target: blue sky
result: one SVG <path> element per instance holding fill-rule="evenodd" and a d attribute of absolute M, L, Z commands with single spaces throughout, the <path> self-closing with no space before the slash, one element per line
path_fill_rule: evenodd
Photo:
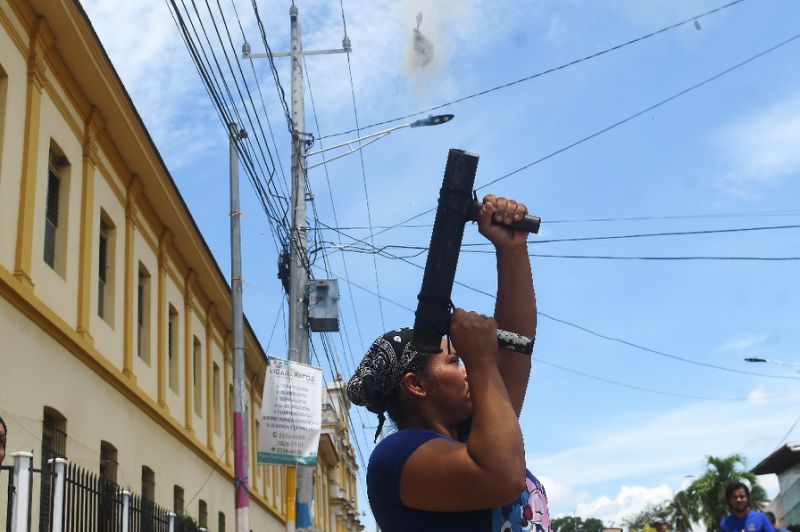
<path fill-rule="evenodd" d="M 349 229 L 321 231 L 329 274 L 321 251 L 314 256 L 315 277 L 340 277 L 342 334 L 331 337 L 346 379 L 368 345 L 383 329 L 412 323 L 422 270 L 399 260 L 370 254 L 348 236 L 369 241 L 368 220 L 376 227 L 393 225 L 434 207 L 448 149 L 455 146 L 480 154 L 477 187 L 527 166 L 481 191 L 516 197 L 544 219 L 530 246 L 533 263 L 540 315 L 533 375 L 522 417 L 529 467 L 548 487 L 552 513 L 599 517 L 609 524 L 670 495 L 700 473 L 704 456 L 741 452 L 753 466 L 777 447 L 797 418 L 800 384 L 791 368 L 742 362 L 748 354 L 800 363 L 800 290 L 797 261 L 734 260 L 730 257 L 798 257 L 798 228 L 543 243 L 538 240 L 798 225 L 800 188 L 800 38 L 568 149 L 560 150 L 635 115 L 797 35 L 798 6 L 790 0 L 748 1 L 578 64 L 441 109 L 457 116 L 447 125 L 396 132 L 362 151 L 308 172 L 320 223 Z M 313 102 L 306 91 L 306 129 L 323 136 L 355 128 L 350 72 L 361 127 L 416 112 L 566 64 L 719 7 L 724 1 L 646 0 L 520 2 L 344 0 L 343 9 L 353 49 L 349 65 L 344 55 L 309 57 L 306 62 Z M 86 0 L 84 6 L 222 270 L 229 273 L 227 139 L 164 1 Z M 269 354 L 286 356 L 282 289 L 276 277 L 277 247 L 264 214 L 242 173 L 245 312 Z M 289 140 L 274 81 L 264 60 L 244 67 L 252 90 L 260 86 L 273 132 L 277 182 L 289 174 Z M 306 49 L 339 48 L 344 30 L 339 2 L 298 1 Z M 490 254 L 462 253 L 456 281 L 485 292 L 494 292 L 494 260 Z M 272 50 L 288 50 L 288 1 L 257 3 Z M 373 237 L 375 245 L 428 246 L 431 213 Z M 220 0 L 237 47 L 242 43 L 233 5 L 254 52 L 263 49 L 249 0 Z M 433 43 L 433 61 L 422 67 L 411 50 L 417 12 L 424 13 L 420 29 Z M 375 417 L 354 408 L 354 432 L 364 458 L 369 455 Z M 459 285 L 452 296 L 458 306 L 491 313 L 493 299 Z M 288 59 L 276 59 L 280 81 L 289 90 Z M 467 227 L 464 243 L 482 242 L 474 226 Z M 692 362 L 781 377 L 772 378 L 702 366 Z M 649 260 L 645 257 L 717 257 L 703 260 Z M 355 133 L 321 140 L 323 146 L 355 137 Z M 770 494 L 778 492 L 775 477 L 763 477 Z M 389 248 L 391 255 L 412 255 L 420 250 Z M 320 354 L 327 380 L 333 375 L 328 360 Z M 408 260 L 423 266 L 425 254 Z"/>

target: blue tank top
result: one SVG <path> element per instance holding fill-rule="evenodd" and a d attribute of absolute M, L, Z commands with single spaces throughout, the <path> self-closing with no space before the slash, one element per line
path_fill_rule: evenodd
<path fill-rule="evenodd" d="M 449 438 L 434 431 L 414 428 L 401 430 L 385 438 L 378 444 L 370 457 L 367 474 L 367 490 L 371 508 L 378 524 L 383 532 L 408 531 L 422 532 L 429 530 L 471 532 L 515 532 L 530 531 L 551 532 L 545 487 L 526 469 L 526 485 L 519 498 L 512 503 L 502 507 L 489 510 L 458 512 L 434 512 L 414 509 L 404 505 L 400 497 L 400 479 L 403 468 L 407 460 L 419 446 L 434 438 Z"/>

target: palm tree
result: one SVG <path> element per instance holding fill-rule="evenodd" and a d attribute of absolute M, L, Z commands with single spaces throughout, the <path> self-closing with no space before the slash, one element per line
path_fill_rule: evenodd
<path fill-rule="evenodd" d="M 702 510 L 702 518 L 709 532 L 717 530 L 720 522 L 729 512 L 725 494 L 726 485 L 733 481 L 743 481 L 750 484 L 750 504 L 753 509 L 762 509 L 768 501 L 764 490 L 758 483 L 755 475 L 745 468 L 746 463 L 744 457 L 738 453 L 724 458 L 706 456 L 706 471 L 690 485 L 689 490 L 695 505 Z"/>
<path fill-rule="evenodd" d="M 700 517 L 699 510 L 695 495 L 690 489 L 677 492 L 667 506 L 668 513 L 666 517 L 672 528 L 675 532 L 691 532 L 692 528 L 692 522 L 698 521 Z"/>

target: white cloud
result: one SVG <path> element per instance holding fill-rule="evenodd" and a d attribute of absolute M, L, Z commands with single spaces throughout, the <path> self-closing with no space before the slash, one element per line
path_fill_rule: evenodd
<path fill-rule="evenodd" d="M 539 478 L 546 488 L 551 511 L 551 517 L 560 517 L 566 515 L 575 515 L 584 519 L 595 518 L 602 520 L 607 526 L 620 525 L 624 519 L 636 514 L 649 506 L 661 503 L 671 498 L 675 492 L 667 485 L 663 484 L 650 488 L 642 486 L 634 486 L 622 485 L 617 493 L 611 497 L 604 495 L 593 497 L 586 491 L 578 492 L 548 476 L 543 476 Z M 569 508 L 570 512 L 558 511 L 553 511 L 557 508 Z"/>
<path fill-rule="evenodd" d="M 755 404 L 759 406 L 764 406 L 768 405 L 770 398 L 760 386 L 749 393 L 747 398 L 748 402 Z"/>
<path fill-rule="evenodd" d="M 742 335 L 729 340 L 717 348 L 716 351 L 727 352 L 732 352 L 738 355 L 743 355 L 751 353 L 754 348 L 764 343 L 769 339 L 769 335 Z"/>
<path fill-rule="evenodd" d="M 575 513 L 584 519 L 592 517 L 600 519 L 607 525 L 620 525 L 624 519 L 632 516 L 652 505 L 658 504 L 672 498 L 673 490 L 666 483 L 652 488 L 622 485 L 619 491 L 613 498 L 602 496 L 596 499 L 578 504 Z"/>
<path fill-rule="evenodd" d="M 716 142 L 727 160 L 728 170 L 719 186 L 723 189 L 741 196 L 755 196 L 761 188 L 778 185 L 786 178 L 800 171 L 800 150 L 796 149 L 800 142 L 800 97 L 792 96 L 754 113 L 718 131 Z"/>
<path fill-rule="evenodd" d="M 535 9 L 511 1 L 489 4 L 475 0 L 445 0 L 434 3 L 417 0 L 356 0 L 345 3 L 347 30 L 353 46 L 350 63 L 362 127 L 366 117 L 383 117 L 435 104 L 464 94 L 479 85 L 470 66 L 490 51 L 492 44 L 518 29 L 523 29 Z M 85 0 L 83 4 L 113 63 L 170 168 L 176 170 L 213 145 L 225 144 L 223 130 L 166 3 L 160 0 Z M 306 57 L 306 75 L 312 89 L 317 114 L 325 120 L 320 125 L 323 134 L 355 127 L 347 59 L 342 54 Z M 317 0 L 304 3 L 299 7 L 303 42 L 305 49 L 340 48 L 344 32 L 339 4 Z M 255 52 L 263 52 L 261 35 L 250 1 L 221 2 L 236 54 L 245 38 Z M 270 0 L 259 3 L 259 11 L 272 51 L 286 51 L 289 47 L 289 17 L 286 3 Z M 280 150 L 288 146 L 283 115 L 267 60 L 256 60 L 253 64 L 272 124 Z M 434 42 L 435 60 L 425 69 L 404 69 L 405 57 L 412 48 L 412 36 L 418 12 L 423 12 L 422 32 Z M 235 98 L 239 99 L 208 12 L 202 7 L 199 13 Z M 290 90 L 289 59 L 277 58 L 275 63 L 285 92 Z M 262 106 L 250 64 L 241 63 L 258 108 Z M 214 5 L 214 15 L 231 61 L 233 56 L 222 19 Z M 306 94 L 306 128 L 313 129 L 309 90 Z M 211 52 L 200 27 L 196 26 L 207 54 Z M 212 72 L 219 77 L 213 57 L 208 55 Z"/>
<path fill-rule="evenodd" d="M 171 168 L 175 169 L 207 149 L 217 132 L 209 128 L 219 125 L 207 119 L 214 113 L 203 87 L 165 4 L 157 0 L 143 0 L 135 2 L 112 2 L 100 0 L 84 0 L 83 5 L 100 39 L 146 126 Z"/>
<path fill-rule="evenodd" d="M 775 434 L 783 434 L 789 424 L 796 416 L 796 397 L 774 397 L 769 403 L 761 387 L 750 392 L 748 401 L 728 402 L 703 402 L 667 411 L 645 422 L 639 420 L 609 419 L 607 427 L 601 430 L 583 433 L 583 442 L 573 447 L 546 455 L 529 455 L 527 461 L 531 470 L 541 478 L 548 492 L 550 504 L 554 514 L 561 512 L 596 513 L 597 517 L 623 514 L 632 508 L 652 501 L 656 494 L 665 498 L 674 490 L 681 489 L 686 483 L 686 475 L 700 474 L 706 455 L 725 456 L 738 452 L 751 459 L 750 467 L 773 451 L 777 443 Z M 612 496 L 603 490 L 620 485 L 629 487 Z M 657 488 L 631 488 L 651 481 Z"/>

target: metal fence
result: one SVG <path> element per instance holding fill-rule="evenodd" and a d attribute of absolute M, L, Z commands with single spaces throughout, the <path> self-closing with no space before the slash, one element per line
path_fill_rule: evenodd
<path fill-rule="evenodd" d="M 170 516 L 175 516 L 171 512 L 138 495 L 131 496 L 130 512 L 131 518 L 129 531 L 134 532 L 170 532 Z"/>
<path fill-rule="evenodd" d="M 30 532 L 31 488 L 33 473 L 40 473 L 43 491 L 39 499 L 47 501 L 48 512 L 40 517 L 39 529 L 49 532 L 198 532 L 202 530 L 192 523 L 176 517 L 174 513 L 139 495 L 133 494 L 111 481 L 62 459 L 54 460 L 44 472 L 31 468 L 32 458 L 31 453 L 15 453 L 15 467 L 2 467 L 2 471 L 8 471 L 8 500 L 6 524 L 6 532 Z M 49 481 L 43 480 L 46 474 Z"/>
<path fill-rule="evenodd" d="M 123 497 L 122 491 L 116 483 L 89 472 L 73 464 L 69 464 L 66 469 L 64 496 L 64 532 L 95 530 L 99 532 L 122 532 Z"/>
<path fill-rule="evenodd" d="M 7 499 L 6 510 L 7 514 L 4 523 L 5 521 L 6 530 L 10 530 L 15 491 L 13 471 L 13 466 L 0 466 L 0 485 L 2 485 L 2 474 L 4 473 L 8 475 L 7 484 Z"/>

